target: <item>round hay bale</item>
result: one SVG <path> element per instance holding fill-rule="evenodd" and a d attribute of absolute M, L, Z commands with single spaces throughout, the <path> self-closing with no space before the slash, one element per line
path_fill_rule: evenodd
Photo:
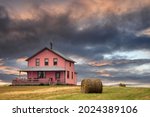
<path fill-rule="evenodd" d="M 126 84 L 122 83 L 120 83 L 119 86 L 122 87 L 126 87 Z"/>
<path fill-rule="evenodd" d="M 83 81 L 82 79 L 81 86 L 81 92 L 84 93 L 102 93 L 103 87 L 102 83 L 100 79 L 84 79 Z"/>

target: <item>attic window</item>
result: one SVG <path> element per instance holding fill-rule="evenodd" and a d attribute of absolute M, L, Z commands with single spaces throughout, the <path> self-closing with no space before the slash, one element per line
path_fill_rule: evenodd
<path fill-rule="evenodd" d="M 36 60 L 36 64 L 35 62 L 36 66 L 40 66 L 40 59 L 38 57 Z"/>
<path fill-rule="evenodd" d="M 58 59 L 56 58 L 53 59 L 53 64 L 54 66 L 57 65 L 58 61 Z"/>
<path fill-rule="evenodd" d="M 47 58 L 44 59 L 45 65 L 46 66 L 48 66 L 49 62 L 49 59 Z"/>

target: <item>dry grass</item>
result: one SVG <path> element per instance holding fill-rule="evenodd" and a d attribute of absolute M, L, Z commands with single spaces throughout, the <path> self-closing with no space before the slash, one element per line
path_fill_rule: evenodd
<path fill-rule="evenodd" d="M 138 88 L 120 87 L 104 87 L 103 89 L 103 93 L 101 94 L 93 93 L 87 94 L 81 93 L 81 91 L 80 86 L 1 86 L 0 89 L 0 99 L 2 100 L 6 99 L 5 100 L 27 100 L 49 100 L 63 99 L 76 100 L 114 100 L 132 100 L 136 99 L 145 100 L 150 100 L 150 88 Z"/>
<path fill-rule="evenodd" d="M 29 94 L 41 94 L 46 93 L 50 92 L 48 93 L 56 92 L 62 90 L 67 90 L 71 88 L 69 87 L 50 87 L 52 88 L 48 88 L 44 89 L 46 88 L 40 89 L 35 90 L 37 89 L 33 90 L 25 91 L 12 91 L 4 93 L 2 94 L 7 95 L 16 95 Z M 78 87 L 71 87 L 72 91 L 73 90 Z"/>

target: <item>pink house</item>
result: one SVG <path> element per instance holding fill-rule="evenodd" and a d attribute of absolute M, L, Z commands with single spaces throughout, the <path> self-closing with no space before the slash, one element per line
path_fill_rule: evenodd
<path fill-rule="evenodd" d="M 62 54 L 52 49 L 46 48 L 44 48 L 30 57 L 26 60 L 28 63 L 28 67 L 19 71 L 20 75 L 19 76 L 21 75 L 21 72 L 27 72 L 27 77 L 26 79 L 22 79 L 18 78 L 12 81 L 12 85 L 32 85 L 49 84 L 47 85 L 54 84 L 65 84 L 76 85 L 77 79 L 77 78 L 74 65 L 75 61 L 74 61 Z"/>

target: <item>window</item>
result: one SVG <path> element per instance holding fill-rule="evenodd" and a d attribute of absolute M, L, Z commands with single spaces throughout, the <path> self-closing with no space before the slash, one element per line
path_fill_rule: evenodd
<path fill-rule="evenodd" d="M 60 72 L 56 72 L 55 75 L 56 78 L 60 78 Z"/>
<path fill-rule="evenodd" d="M 69 71 L 67 71 L 67 77 L 69 80 Z"/>
<path fill-rule="evenodd" d="M 40 59 L 38 57 L 36 60 L 36 66 L 40 66 Z"/>
<path fill-rule="evenodd" d="M 57 57 L 56 59 L 55 57 L 53 60 L 53 65 L 57 65 L 58 61 Z"/>
<path fill-rule="evenodd" d="M 45 72 L 41 71 L 39 71 L 38 74 L 38 78 L 45 78 L 46 77 Z"/>
<path fill-rule="evenodd" d="M 44 59 L 45 65 L 46 66 L 48 66 L 49 62 L 49 59 L 47 58 Z"/>
<path fill-rule="evenodd" d="M 72 78 L 73 80 L 73 75 L 74 73 L 72 71 Z"/>
<path fill-rule="evenodd" d="M 71 62 L 69 63 L 70 65 L 71 68 Z"/>

